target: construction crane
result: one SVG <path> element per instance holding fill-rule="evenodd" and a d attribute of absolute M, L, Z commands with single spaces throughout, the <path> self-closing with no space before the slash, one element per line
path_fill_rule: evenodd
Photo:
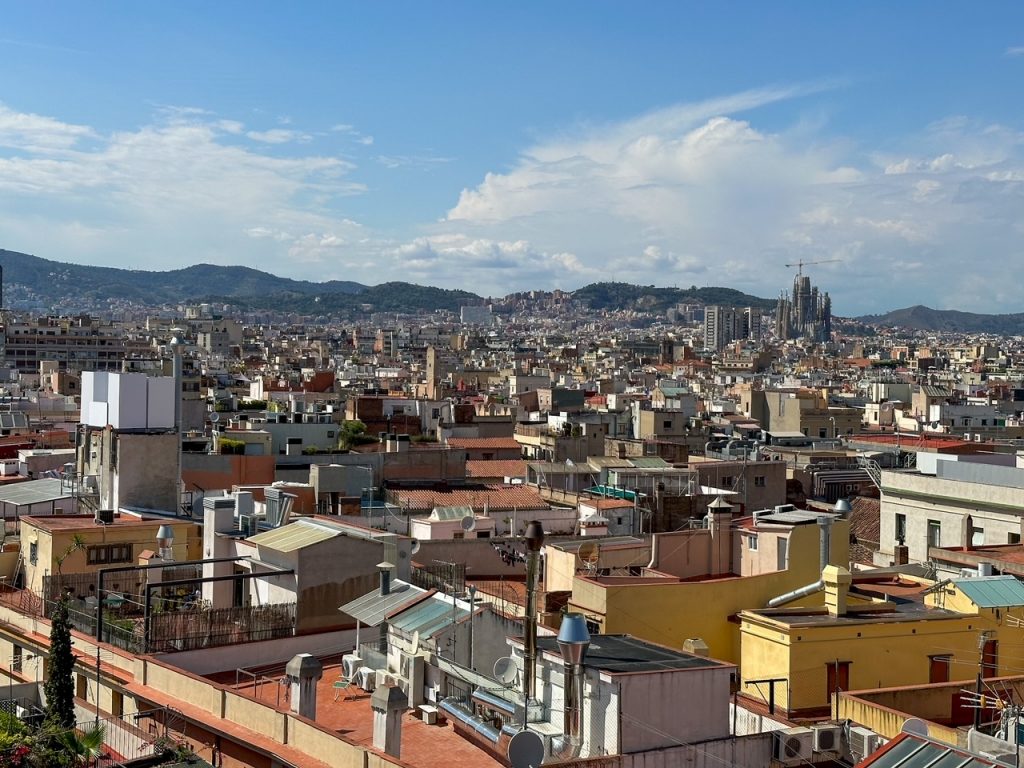
<path fill-rule="evenodd" d="M 841 262 L 843 259 L 831 259 L 825 260 L 805 261 L 801 259 L 797 261 L 799 262 L 786 264 L 784 265 L 789 268 L 796 267 L 798 268 L 798 277 L 802 276 L 802 266 L 807 265 L 821 264 L 828 263 Z"/>

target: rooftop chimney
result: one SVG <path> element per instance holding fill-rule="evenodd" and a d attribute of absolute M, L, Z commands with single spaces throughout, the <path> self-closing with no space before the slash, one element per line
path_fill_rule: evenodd
<path fill-rule="evenodd" d="M 525 533 L 527 548 L 527 569 L 526 577 L 527 597 L 526 614 L 524 620 L 525 629 L 523 690 L 524 694 L 524 718 L 532 698 L 536 671 L 536 644 L 537 628 L 536 624 L 537 606 L 537 586 L 539 554 L 544 540 L 544 531 L 541 523 L 535 520 L 528 524 Z"/>
<path fill-rule="evenodd" d="M 830 565 L 822 570 L 822 580 L 825 586 L 825 603 L 829 615 L 834 617 L 847 615 L 847 600 L 849 588 L 852 581 L 852 575 L 844 568 Z"/>
<path fill-rule="evenodd" d="M 590 637 L 584 616 L 579 613 L 568 613 L 563 618 L 557 638 L 557 643 L 563 659 L 564 667 L 564 697 L 563 736 L 556 748 L 558 760 L 563 760 L 578 757 L 582 746 L 581 728 L 584 687 L 584 661 L 586 652 L 590 644 Z"/>
<path fill-rule="evenodd" d="M 316 697 L 317 681 L 323 677 L 323 669 L 321 663 L 309 653 L 301 653 L 294 656 L 286 665 L 286 674 L 291 686 L 290 696 L 291 712 L 314 721 L 316 716 Z"/>
<path fill-rule="evenodd" d="M 390 594 L 390 583 L 391 571 L 395 566 L 387 561 L 376 564 L 379 571 L 380 585 L 380 595 L 383 596 Z"/>
<path fill-rule="evenodd" d="M 174 562 L 173 551 L 174 530 L 169 524 L 162 524 L 157 531 L 156 537 L 160 558 L 166 562 Z"/>
<path fill-rule="evenodd" d="M 402 714 L 408 707 L 408 698 L 397 685 L 385 685 L 376 687 L 371 697 L 371 706 L 373 713 L 373 746 L 378 749 L 396 758 L 400 758 L 401 748 L 401 736 Z"/>
<path fill-rule="evenodd" d="M 718 574 L 732 571 L 732 539 L 731 534 L 732 506 L 720 495 L 708 505 L 708 525 L 711 536 L 712 557 L 711 562 L 711 568 L 714 573 Z"/>

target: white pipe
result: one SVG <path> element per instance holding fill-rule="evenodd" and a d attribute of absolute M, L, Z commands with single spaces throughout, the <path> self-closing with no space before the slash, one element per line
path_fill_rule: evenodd
<path fill-rule="evenodd" d="M 769 608 L 776 607 L 792 601 L 812 594 L 824 588 L 825 584 L 822 579 L 816 582 L 795 590 L 785 593 L 769 600 L 767 604 Z"/>
<path fill-rule="evenodd" d="M 657 567 L 659 553 L 659 543 L 660 537 L 657 533 L 652 535 L 651 559 L 646 568 L 653 569 Z"/>

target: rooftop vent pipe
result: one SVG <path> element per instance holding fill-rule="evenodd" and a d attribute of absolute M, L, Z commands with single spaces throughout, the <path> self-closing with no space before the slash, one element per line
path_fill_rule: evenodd
<path fill-rule="evenodd" d="M 535 520 L 529 523 L 525 532 L 527 548 L 526 578 L 527 600 L 525 620 L 524 661 L 523 691 L 524 695 L 524 722 L 532 698 L 536 671 L 536 648 L 537 628 L 536 624 L 537 606 L 537 587 L 539 554 L 544 540 L 544 531 L 541 523 Z"/>
<path fill-rule="evenodd" d="M 554 742 L 552 751 L 555 758 L 559 760 L 572 759 L 578 757 L 582 747 L 581 727 L 584 680 L 584 658 L 590 643 L 590 637 L 584 616 L 579 613 L 568 613 L 563 618 L 557 640 L 564 664 L 564 698 L 563 735 Z"/>
<path fill-rule="evenodd" d="M 817 518 L 820 533 L 819 556 L 819 574 L 828 566 L 830 558 L 830 546 L 832 517 L 828 515 L 822 515 Z M 816 582 L 778 596 L 768 601 L 767 606 L 773 608 L 814 593 L 824 588 L 825 584 L 823 577 Z"/>

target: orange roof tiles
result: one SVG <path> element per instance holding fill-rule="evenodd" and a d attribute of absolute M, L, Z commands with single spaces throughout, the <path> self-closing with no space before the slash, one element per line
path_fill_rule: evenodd
<path fill-rule="evenodd" d="M 449 446 L 453 448 L 472 449 L 508 449 L 519 450 L 520 446 L 513 437 L 464 438 L 452 437 L 447 440 Z"/>
<path fill-rule="evenodd" d="M 497 477 L 522 478 L 526 476 L 527 464 L 525 460 L 468 460 L 466 464 L 466 475 L 470 478 L 493 478 Z"/>

